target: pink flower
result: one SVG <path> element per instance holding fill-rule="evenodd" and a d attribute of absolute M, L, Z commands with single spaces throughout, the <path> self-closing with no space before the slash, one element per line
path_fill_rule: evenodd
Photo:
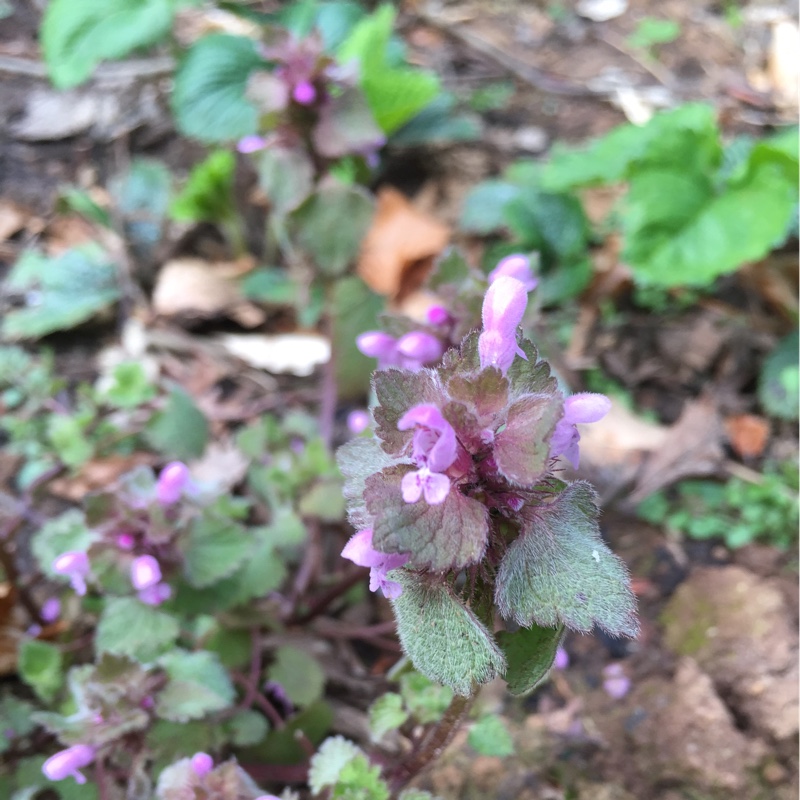
<path fill-rule="evenodd" d="M 576 470 L 579 465 L 579 445 L 580 435 L 575 424 L 598 422 L 611 410 L 611 400 L 604 395 L 593 393 L 580 393 L 568 397 L 564 403 L 564 415 L 557 424 L 552 436 L 550 444 L 550 457 L 554 458 L 563 455 Z"/>
<path fill-rule="evenodd" d="M 52 564 L 52 568 L 55 573 L 68 576 L 71 584 L 73 588 L 78 595 L 85 595 L 87 590 L 85 579 L 88 575 L 90 571 L 90 566 L 88 557 L 85 553 L 78 551 L 69 551 L 62 554 L 55 559 Z"/>
<path fill-rule="evenodd" d="M 135 545 L 135 537 L 130 533 L 119 533 L 116 539 L 117 546 L 122 550 L 129 551 L 133 549 Z"/>
<path fill-rule="evenodd" d="M 135 589 L 140 591 L 151 587 L 161 582 L 162 574 L 159 563 L 153 556 L 147 555 L 136 557 L 131 565 L 130 575 L 132 584 Z"/>
<path fill-rule="evenodd" d="M 387 598 L 394 599 L 402 593 L 402 587 L 399 583 L 388 580 L 387 573 L 404 565 L 410 559 L 410 554 L 388 554 L 375 550 L 372 546 L 373 530 L 369 528 L 360 531 L 352 536 L 341 553 L 342 557 L 352 561 L 359 566 L 370 568 L 370 591 L 376 591 L 379 587 Z"/>
<path fill-rule="evenodd" d="M 418 371 L 424 364 L 439 360 L 444 350 L 442 343 L 434 336 L 425 332 L 417 331 L 408 333 L 398 339 L 382 331 L 371 331 L 359 335 L 356 339 L 356 345 L 364 355 L 378 359 L 378 369 L 397 367 Z"/>
<path fill-rule="evenodd" d="M 614 699 L 621 699 L 628 693 L 631 687 L 631 680 L 625 675 L 621 664 L 608 664 L 603 670 L 604 681 L 603 682 L 603 687 L 607 694 Z"/>
<path fill-rule="evenodd" d="M 164 467 L 159 475 L 156 488 L 157 501 L 162 505 L 171 505 L 177 502 L 181 497 L 190 480 L 189 468 L 182 462 L 176 461 L 168 464 Z"/>
<path fill-rule="evenodd" d="M 316 90 L 313 84 L 308 81 L 300 81 L 295 86 L 292 92 L 292 97 L 298 104 L 305 105 L 309 105 L 314 102 L 317 96 Z"/>
<path fill-rule="evenodd" d="M 397 351 L 406 359 L 420 364 L 424 364 L 436 361 L 442 356 L 444 350 L 441 341 L 434 336 L 424 332 L 415 331 L 406 334 L 397 341 Z"/>
<path fill-rule="evenodd" d="M 267 140 L 263 137 L 256 135 L 248 135 L 239 140 L 237 147 L 238 152 L 245 154 L 248 154 L 262 150 L 267 147 Z"/>
<path fill-rule="evenodd" d="M 562 647 L 558 647 L 553 664 L 553 668 L 557 670 L 565 670 L 569 665 L 569 656 L 566 650 Z"/>
<path fill-rule="evenodd" d="M 483 321 L 483 332 L 479 338 L 479 355 L 482 368 L 493 366 L 498 368 L 505 374 L 516 355 L 527 358 L 517 343 L 517 329 L 521 322 L 527 305 L 527 292 L 521 281 L 505 276 L 499 276 L 490 286 L 484 299 L 482 315 Z"/>
<path fill-rule="evenodd" d="M 138 591 L 138 597 L 140 601 L 148 605 L 157 606 L 169 599 L 172 593 L 170 585 L 162 582 Z"/>
<path fill-rule="evenodd" d="M 528 293 L 537 287 L 538 281 L 532 271 L 529 258 L 521 254 L 512 254 L 500 260 L 494 270 L 489 273 L 488 278 L 489 283 L 492 284 L 500 277 L 508 277 L 513 278 L 521 282 Z"/>
<path fill-rule="evenodd" d="M 360 352 L 366 356 L 378 359 L 378 369 L 399 365 L 399 355 L 397 351 L 397 340 L 385 332 L 379 331 L 370 331 L 360 334 L 356 339 L 356 345 Z"/>
<path fill-rule="evenodd" d="M 191 759 L 191 766 L 196 775 L 202 778 L 214 769 L 214 763 L 211 756 L 203 752 L 198 752 L 193 755 Z"/>
<path fill-rule="evenodd" d="M 52 597 L 45 601 L 41 608 L 40 615 L 43 620 L 48 623 L 53 622 L 60 616 L 61 610 L 61 604 L 58 598 Z"/>
<path fill-rule="evenodd" d="M 434 325 L 443 325 L 447 323 L 451 320 L 450 314 L 446 308 L 440 305 L 433 305 L 426 311 L 427 320 Z"/>
<path fill-rule="evenodd" d="M 347 426 L 351 433 L 356 435 L 364 431 L 369 427 L 371 420 L 369 412 L 361 409 L 351 411 L 347 418 Z"/>
<path fill-rule="evenodd" d="M 87 766 L 94 760 L 96 753 L 93 747 L 83 744 L 78 744 L 61 751 L 49 758 L 42 767 L 42 772 L 49 780 L 56 781 L 72 776 L 78 784 L 86 784 L 86 778 L 79 770 Z"/>

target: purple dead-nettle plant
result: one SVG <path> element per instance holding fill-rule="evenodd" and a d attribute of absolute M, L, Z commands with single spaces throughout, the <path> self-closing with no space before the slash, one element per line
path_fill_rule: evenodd
<path fill-rule="evenodd" d="M 490 277 L 482 308 L 482 330 L 471 332 L 434 367 L 385 366 L 373 375 L 375 435 L 351 440 L 338 451 L 350 519 L 357 530 L 342 555 L 371 569 L 371 589 L 381 588 L 392 601 L 402 646 L 418 670 L 467 697 L 496 675 L 504 675 L 511 692 L 519 695 L 534 688 L 551 669 L 566 628 L 587 633 L 596 625 L 613 635 L 636 636 L 639 629 L 626 566 L 610 551 L 600 535 L 596 494 L 588 483 L 563 481 L 561 456 L 577 465 L 579 433 L 575 424 L 600 421 L 611 403 L 602 395 L 580 394 L 565 398 L 534 345 L 519 332 L 533 278 L 523 261 L 504 261 Z M 495 632 L 501 619 L 506 630 Z"/>

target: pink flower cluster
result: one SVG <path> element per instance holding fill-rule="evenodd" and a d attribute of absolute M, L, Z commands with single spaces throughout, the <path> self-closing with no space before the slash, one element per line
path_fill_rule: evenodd
<path fill-rule="evenodd" d="M 376 592 L 380 588 L 385 597 L 392 599 L 397 598 L 403 591 L 402 586 L 398 583 L 388 579 L 387 573 L 404 565 L 410 557 L 408 554 L 388 554 L 377 551 L 372 546 L 373 530 L 369 528 L 360 531 L 352 536 L 341 553 L 342 557 L 350 560 L 359 566 L 370 568 L 370 591 Z"/>
<path fill-rule="evenodd" d="M 444 349 L 442 342 L 431 334 L 421 331 L 414 331 L 397 338 L 380 331 L 370 331 L 359 335 L 356 339 L 357 348 L 366 356 L 378 359 L 378 369 L 395 367 L 417 371 L 427 364 L 435 362 L 442 356 Z"/>
<path fill-rule="evenodd" d="M 143 555 L 134 559 L 131 565 L 130 575 L 133 588 L 137 591 L 139 599 L 146 604 L 156 606 L 166 601 L 171 595 L 171 587 L 167 584 L 162 582 L 162 574 L 160 565 L 157 559 L 150 555 Z"/>

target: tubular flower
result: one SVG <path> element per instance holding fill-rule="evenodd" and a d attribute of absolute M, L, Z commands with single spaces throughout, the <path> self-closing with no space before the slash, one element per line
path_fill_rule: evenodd
<path fill-rule="evenodd" d="M 90 566 L 87 554 L 79 551 L 67 551 L 56 558 L 52 564 L 52 568 L 55 573 L 69 577 L 71 585 L 78 595 L 85 595 L 87 590 L 85 579 L 90 571 Z"/>
<path fill-rule="evenodd" d="M 292 90 L 292 97 L 298 104 L 305 105 L 309 105 L 313 103 L 317 96 L 317 92 L 314 86 L 311 82 L 305 80 L 297 83 Z"/>
<path fill-rule="evenodd" d="M 505 374 L 517 354 L 526 359 L 528 358 L 517 343 L 517 329 L 521 322 L 527 305 L 527 292 L 524 285 L 517 279 L 500 275 L 490 286 L 485 297 L 482 310 L 483 330 L 479 338 L 479 355 L 482 369 L 493 366 L 501 370 Z"/>
<path fill-rule="evenodd" d="M 385 596 L 390 599 L 395 599 L 402 593 L 403 589 L 399 583 L 388 580 L 387 573 L 404 565 L 410 559 L 410 554 L 388 554 L 375 550 L 372 546 L 373 530 L 369 528 L 360 531 L 352 536 L 341 553 L 342 557 L 352 561 L 359 566 L 370 567 L 370 591 L 375 592 L 380 588 Z"/>
<path fill-rule="evenodd" d="M 454 429 L 443 417 L 436 406 L 429 404 L 421 404 L 410 409 L 398 422 L 398 430 L 415 429 L 412 441 L 412 456 L 420 470 L 404 475 L 401 485 L 403 499 L 408 503 L 416 503 L 423 494 L 427 503 L 434 506 L 445 501 L 450 489 L 450 479 L 444 473 L 455 461 L 459 451 Z"/>
<path fill-rule="evenodd" d="M 96 752 L 93 747 L 83 744 L 78 744 L 61 751 L 49 758 L 42 766 L 42 773 L 50 780 L 55 781 L 62 780 L 67 777 L 73 777 L 78 784 L 85 784 L 87 779 L 79 770 L 89 765 L 95 758 Z"/>
<path fill-rule="evenodd" d="M 206 753 L 202 752 L 198 752 L 193 755 L 191 759 L 191 765 L 192 769 L 198 777 L 203 777 L 213 770 L 214 764 L 212 757 Z"/>
<path fill-rule="evenodd" d="M 434 336 L 425 332 L 415 331 L 406 334 L 397 341 L 397 351 L 410 362 L 420 365 L 436 361 L 442 356 L 443 350 L 442 343 Z"/>
<path fill-rule="evenodd" d="M 492 284 L 500 277 L 508 277 L 513 278 L 521 282 L 528 293 L 538 286 L 538 280 L 533 274 L 531 267 L 529 258 L 521 254 L 512 254 L 500 260 L 495 268 L 488 276 L 489 283 Z"/>
<path fill-rule="evenodd" d="M 161 581 L 162 575 L 159 563 L 153 556 L 147 555 L 136 557 L 132 563 L 130 572 L 132 585 L 138 591 L 151 587 L 157 584 Z"/>
<path fill-rule="evenodd" d="M 189 468 L 182 462 L 176 461 L 168 464 L 164 467 L 159 475 L 156 487 L 156 496 L 160 505 L 171 505 L 177 502 L 181 497 L 190 480 Z"/>
<path fill-rule="evenodd" d="M 611 401 L 605 395 L 594 393 L 580 393 L 568 397 L 564 403 L 564 415 L 557 424 L 552 436 L 550 444 L 550 454 L 552 458 L 562 455 L 577 469 L 579 465 L 579 446 L 580 435 L 575 424 L 598 422 L 611 410 Z"/>

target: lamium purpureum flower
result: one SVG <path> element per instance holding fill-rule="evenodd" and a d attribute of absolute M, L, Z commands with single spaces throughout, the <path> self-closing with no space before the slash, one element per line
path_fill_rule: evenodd
<path fill-rule="evenodd" d="M 538 280 L 533 274 L 529 258 L 521 254 L 512 254 L 500 260 L 494 270 L 489 273 L 488 278 L 490 284 L 494 283 L 499 277 L 510 277 L 520 281 L 528 292 L 532 291 L 538 284 Z"/>
<path fill-rule="evenodd" d="M 625 674 L 623 668 L 620 664 L 614 663 L 606 666 L 603 670 L 603 687 L 607 694 L 614 699 L 620 699 L 628 693 L 631 687 L 631 681 Z"/>
<path fill-rule="evenodd" d="M 78 784 L 85 784 L 87 779 L 79 770 L 89 765 L 95 758 L 96 752 L 93 747 L 83 744 L 77 744 L 59 752 L 47 759 L 42 767 L 43 774 L 50 780 L 55 781 L 62 780 L 68 777 L 73 777 Z"/>
<path fill-rule="evenodd" d="M 68 577 L 75 592 L 79 595 L 85 595 L 87 590 L 85 578 L 87 577 L 90 571 L 90 566 L 88 557 L 85 552 L 75 551 L 68 551 L 55 558 L 51 566 L 54 572 Z"/>
<path fill-rule="evenodd" d="M 202 778 L 213 770 L 214 766 L 213 758 L 205 752 L 198 752 L 193 755 L 191 759 L 191 765 L 192 769 L 197 776 Z"/>
<path fill-rule="evenodd" d="M 165 583 L 159 583 L 139 591 L 137 595 L 140 601 L 148 605 L 157 606 L 161 604 L 170 598 L 172 593 L 171 587 Z"/>
<path fill-rule="evenodd" d="M 268 142 L 264 137 L 256 135 L 248 135 L 239 140 L 236 147 L 237 151 L 243 154 L 250 154 L 264 149 L 268 146 Z"/>
<path fill-rule="evenodd" d="M 156 487 L 156 495 L 158 502 L 162 505 L 171 505 L 177 502 L 181 497 L 190 480 L 189 468 L 182 462 L 176 461 L 168 464 L 163 468 L 159 475 Z"/>
<path fill-rule="evenodd" d="M 497 367 L 504 375 L 517 355 L 527 358 L 524 352 L 517 343 L 517 330 L 524 315 L 528 299 L 526 288 L 518 279 L 500 275 L 490 286 L 485 296 L 482 310 L 483 330 L 478 340 L 481 368 Z"/>
<path fill-rule="evenodd" d="M 314 86 L 310 81 L 302 80 L 295 85 L 292 91 L 292 97 L 298 104 L 305 105 L 309 105 L 313 103 L 317 96 L 317 92 Z"/>
<path fill-rule="evenodd" d="M 419 469 L 404 476 L 401 485 L 403 499 L 408 503 L 416 503 L 424 493 L 427 504 L 434 505 L 444 502 L 450 490 L 450 479 L 444 473 L 455 462 L 458 452 L 458 447 L 454 430 L 435 405 L 422 404 L 412 408 L 401 417 L 397 424 L 398 429 L 403 431 L 415 428 L 412 443 L 412 456 Z"/>
<path fill-rule="evenodd" d="M 451 321 L 451 317 L 449 312 L 443 305 L 433 305 L 427 309 L 426 316 L 429 323 L 439 326 L 443 325 Z"/>
<path fill-rule="evenodd" d="M 369 528 L 360 531 L 351 537 L 340 555 L 361 567 L 370 567 L 370 591 L 375 592 L 380 588 L 385 597 L 392 599 L 399 597 L 403 590 L 400 584 L 388 579 L 387 573 L 406 564 L 409 559 L 409 554 L 390 554 L 379 552 L 372 547 L 373 530 Z"/>
<path fill-rule="evenodd" d="M 349 412 L 347 419 L 347 426 L 350 432 L 356 435 L 360 434 L 369 427 L 371 419 L 369 413 L 362 409 L 357 409 Z"/>
<path fill-rule="evenodd" d="M 611 400 L 604 395 L 596 393 L 579 393 L 566 398 L 564 405 L 564 414 L 556 426 L 550 442 L 550 456 L 554 458 L 563 455 L 576 470 L 580 464 L 579 445 L 580 435 L 575 424 L 599 422 L 611 409 Z"/>
<path fill-rule="evenodd" d="M 161 582 L 162 574 L 159 563 L 153 556 L 147 555 L 136 557 L 131 565 L 130 575 L 133 587 L 138 591 L 151 587 Z"/>
<path fill-rule="evenodd" d="M 437 361 L 443 353 L 443 346 L 437 337 L 422 331 L 414 331 L 397 338 L 380 331 L 370 331 L 359 335 L 356 339 L 356 345 L 364 355 L 378 359 L 378 369 L 395 367 L 418 371 L 425 364 Z"/>
<path fill-rule="evenodd" d="M 55 597 L 51 597 L 46 600 L 41 607 L 40 614 L 42 620 L 49 623 L 54 622 L 60 616 L 61 610 L 61 604 L 59 599 Z"/>

